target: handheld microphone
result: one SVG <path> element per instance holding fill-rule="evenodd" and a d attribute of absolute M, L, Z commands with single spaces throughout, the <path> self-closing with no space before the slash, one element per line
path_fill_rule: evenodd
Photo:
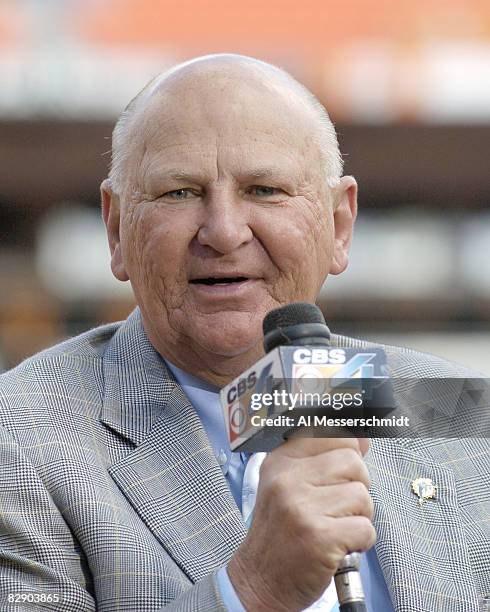
<path fill-rule="evenodd" d="M 268 352 L 279 346 L 291 345 L 298 346 L 330 346 L 330 332 L 325 322 L 322 312 L 314 305 L 307 303 L 294 303 L 272 311 L 265 318 L 263 323 L 264 339 L 264 349 Z M 340 612 L 366 612 L 365 599 L 360 573 L 360 553 L 355 552 L 345 555 L 334 576 Z"/>
<path fill-rule="evenodd" d="M 265 393 L 271 394 L 277 393 L 276 398 L 294 399 L 295 381 L 303 376 L 324 379 L 337 375 L 341 384 L 356 373 L 361 380 L 365 378 L 376 378 L 382 381 L 387 380 L 385 351 L 377 349 L 367 351 L 330 347 L 330 333 L 322 313 L 317 307 L 309 303 L 293 303 L 268 313 L 263 322 L 265 356 L 221 391 L 221 400 L 232 450 L 269 451 L 284 441 L 288 433 L 298 426 L 292 417 L 277 413 L 277 406 L 274 407 L 273 429 L 254 423 L 254 411 L 259 409 L 254 404 L 254 396 L 260 395 L 263 403 Z M 354 552 L 345 556 L 334 577 L 341 612 L 366 612 L 365 599 L 359 571 L 360 553 Z M 382 396 L 377 396 L 377 404 L 383 404 Z M 283 412 L 289 411 L 291 407 L 286 405 Z"/>
<path fill-rule="evenodd" d="M 235 452 L 269 452 L 282 443 L 292 430 L 304 425 L 328 438 L 340 435 L 345 427 L 356 435 L 365 435 L 365 416 L 381 418 L 394 409 L 394 401 L 386 364 L 386 353 L 377 347 L 368 349 L 331 347 L 330 333 L 320 309 L 310 303 L 294 303 L 270 312 L 263 322 L 265 356 L 221 390 L 220 396 L 231 449 Z"/>

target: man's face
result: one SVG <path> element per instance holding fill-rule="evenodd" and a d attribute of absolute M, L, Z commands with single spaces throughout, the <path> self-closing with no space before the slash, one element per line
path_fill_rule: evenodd
<path fill-rule="evenodd" d="M 283 100 L 256 82 L 237 84 L 222 76 L 212 85 L 195 79 L 153 96 L 146 107 L 140 126 L 132 140 L 132 160 L 125 178 L 127 187 L 121 197 L 120 249 L 122 262 L 116 274 L 120 279 L 129 276 L 149 335 L 171 361 L 175 350 L 232 357 L 247 352 L 260 352 L 263 318 L 270 310 L 293 301 L 314 301 L 331 266 L 334 249 L 334 230 L 332 204 L 317 146 L 312 141 L 312 117 L 296 104 Z"/>

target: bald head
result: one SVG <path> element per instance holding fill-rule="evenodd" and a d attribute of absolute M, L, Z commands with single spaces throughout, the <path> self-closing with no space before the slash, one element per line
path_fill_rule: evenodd
<path fill-rule="evenodd" d="M 137 163 L 143 151 L 135 146 L 135 141 L 142 143 L 141 135 L 163 129 L 171 113 L 182 112 L 192 113 L 201 120 L 203 128 L 208 120 L 215 120 L 218 113 L 224 128 L 233 129 L 233 122 L 237 115 L 244 112 L 262 114 L 267 119 L 267 107 L 283 117 L 287 116 L 292 130 L 302 130 L 304 137 L 316 151 L 315 161 L 319 164 L 328 185 L 336 185 L 342 173 L 342 161 L 334 128 L 324 108 L 312 93 L 285 71 L 268 63 L 245 56 L 230 54 L 220 54 L 200 57 L 178 65 L 156 77 L 146 85 L 128 105 L 120 117 L 113 131 L 111 168 L 109 177 L 114 191 L 121 194 L 128 179 L 128 167 Z M 273 130 L 273 117 L 270 117 Z"/>

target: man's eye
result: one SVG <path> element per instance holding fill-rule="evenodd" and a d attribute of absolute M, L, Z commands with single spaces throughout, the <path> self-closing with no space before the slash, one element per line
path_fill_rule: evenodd
<path fill-rule="evenodd" d="M 186 188 L 182 188 L 165 193 L 162 197 L 167 197 L 171 199 L 178 200 L 183 200 L 191 198 L 197 195 L 193 190 Z"/>
<path fill-rule="evenodd" d="M 275 196 L 283 191 L 279 189 L 274 187 L 267 186 L 255 185 L 251 187 L 250 186 L 249 190 L 252 194 L 256 196 L 262 197 Z"/>

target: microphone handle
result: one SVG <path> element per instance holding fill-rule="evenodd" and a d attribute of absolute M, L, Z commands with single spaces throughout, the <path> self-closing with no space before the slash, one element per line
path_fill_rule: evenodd
<path fill-rule="evenodd" d="M 339 602 L 339 608 L 340 612 L 367 612 L 363 588 L 359 570 L 360 566 L 360 553 L 354 552 L 345 556 L 337 570 L 334 577 L 335 585 Z"/>
<path fill-rule="evenodd" d="M 356 602 L 355 601 L 353 602 L 348 602 L 339 606 L 339 612 L 366 612 L 366 607 L 365 603 L 360 601 Z"/>

